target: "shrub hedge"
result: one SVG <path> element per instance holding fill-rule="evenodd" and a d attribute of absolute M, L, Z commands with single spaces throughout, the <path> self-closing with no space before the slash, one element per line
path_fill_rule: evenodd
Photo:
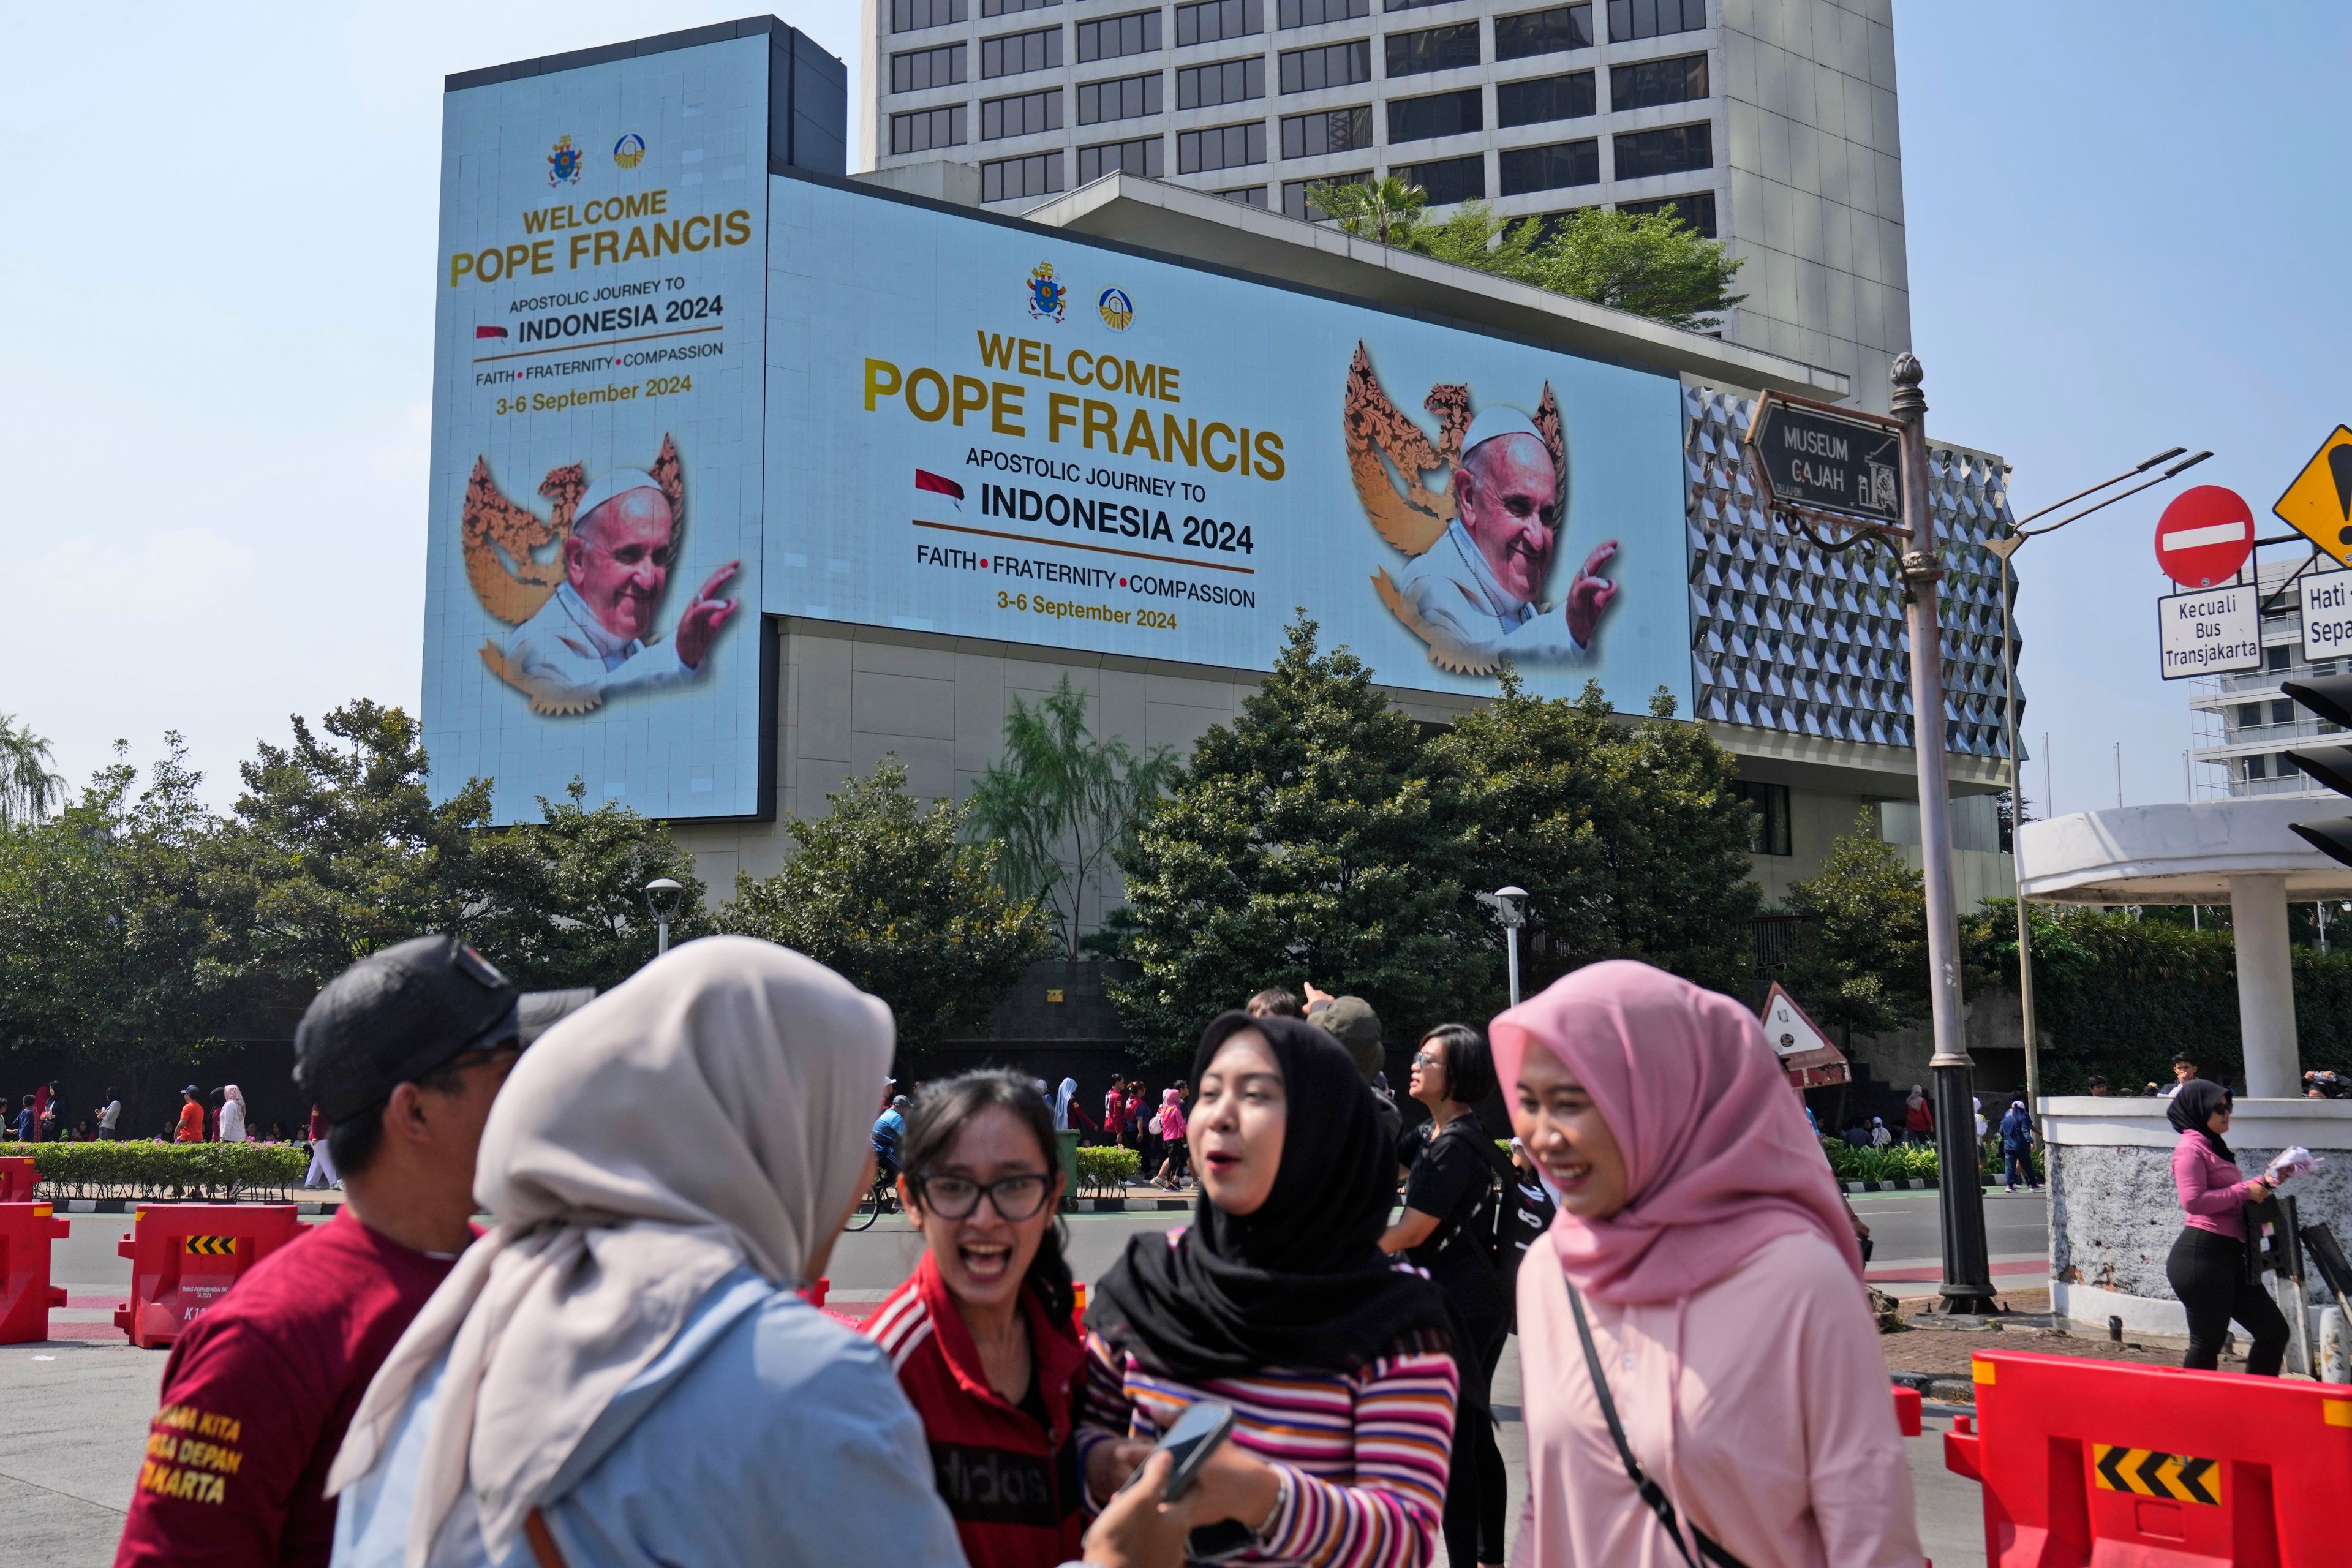
<path fill-rule="evenodd" d="M 1075 1194 L 1080 1196 L 1118 1196 L 1126 1184 L 1139 1174 L 1140 1152 L 1135 1150 L 1113 1146 L 1092 1146 L 1076 1149 Z"/>
<path fill-rule="evenodd" d="M 1938 1182 L 1940 1171 L 1937 1150 L 1930 1144 L 1895 1144 L 1883 1149 L 1874 1147 L 1856 1148 L 1837 1140 L 1823 1139 L 1822 1144 L 1834 1175 L 1841 1181 L 1892 1182 L 1915 1179 L 1934 1183 Z M 1986 1142 L 1982 1170 L 1999 1175 L 2001 1166 L 1996 1140 Z M 2037 1147 L 2031 1157 L 2036 1172 L 2044 1171 L 2041 1150 Z"/>
<path fill-rule="evenodd" d="M 0 1145 L 0 1154 L 33 1157 L 40 1178 L 38 1196 L 43 1199 L 217 1199 L 284 1195 L 299 1188 L 310 1162 L 308 1145 L 293 1143 L 191 1144 L 122 1141 Z"/>

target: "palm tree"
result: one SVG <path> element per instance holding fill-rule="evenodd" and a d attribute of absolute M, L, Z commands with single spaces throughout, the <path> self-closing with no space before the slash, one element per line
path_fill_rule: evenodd
<path fill-rule="evenodd" d="M 1309 187 L 1307 197 L 1314 207 L 1336 221 L 1345 233 L 1402 247 L 1417 226 L 1428 199 L 1424 189 L 1390 174 L 1378 181 L 1344 181 L 1319 183 Z"/>
<path fill-rule="evenodd" d="M 65 790 L 67 780 L 51 770 L 51 743 L 17 721 L 13 714 L 0 714 L 0 825 L 21 826 L 44 820 Z"/>

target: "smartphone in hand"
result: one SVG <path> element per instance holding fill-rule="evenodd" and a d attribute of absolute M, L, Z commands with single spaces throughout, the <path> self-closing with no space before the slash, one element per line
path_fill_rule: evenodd
<path fill-rule="evenodd" d="M 1171 1454 L 1175 1465 L 1162 1492 L 1162 1501 L 1174 1502 L 1188 1491 L 1210 1457 L 1230 1434 L 1235 1415 L 1229 1405 L 1203 1401 L 1192 1404 L 1171 1429 L 1161 1436 L 1157 1447 Z"/>

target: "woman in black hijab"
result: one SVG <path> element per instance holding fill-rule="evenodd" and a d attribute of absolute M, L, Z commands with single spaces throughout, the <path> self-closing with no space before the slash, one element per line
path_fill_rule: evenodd
<path fill-rule="evenodd" d="M 1192 1069 L 1200 1098 L 1188 1125 L 1202 1189 L 1192 1225 L 1171 1236 L 1139 1235 L 1099 1285 L 1089 1315 L 1087 1384 L 1077 1434 L 1090 1506 L 1105 1501 L 1190 1404 L 1205 1399 L 1234 1407 L 1234 1431 L 1202 1472 L 1195 1518 L 1220 1522 L 1194 1531 L 1192 1553 L 1250 1564 L 1329 1563 L 1334 1568 L 1425 1568 L 1438 1541 L 1458 1389 L 1444 1298 L 1426 1279 L 1390 1259 L 1377 1246 L 1394 1197 L 1394 1156 L 1371 1092 L 1346 1050 L 1328 1034 L 1298 1019 L 1223 1014 L 1205 1032 Z"/>
<path fill-rule="evenodd" d="M 2182 1134 L 2172 1161 L 2173 1175 L 2187 1221 L 2167 1260 L 2167 1278 L 2186 1310 L 2190 1339 L 2183 1367 L 2214 1371 L 2232 1318 L 2249 1331 L 2246 1372 L 2257 1375 L 2278 1375 L 2289 1332 L 2284 1315 L 2248 1268 L 2245 1205 L 2267 1198 L 2272 1187 L 2261 1178 L 2244 1179 L 2224 1138 L 2231 1123 L 2231 1100 L 2229 1089 L 2208 1079 L 2191 1079 L 2168 1101 L 2168 1118 Z"/>

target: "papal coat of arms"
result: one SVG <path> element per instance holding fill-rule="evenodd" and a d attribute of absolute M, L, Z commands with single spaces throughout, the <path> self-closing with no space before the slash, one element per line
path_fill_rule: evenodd
<path fill-rule="evenodd" d="M 1034 318 L 1058 322 L 1063 320 L 1067 305 L 1067 287 L 1056 280 L 1053 265 L 1048 261 L 1041 261 L 1031 272 L 1026 280 L 1030 315 Z"/>
<path fill-rule="evenodd" d="M 555 142 L 548 159 L 550 185 L 556 187 L 567 183 L 576 184 L 581 178 L 583 159 L 581 150 L 575 147 L 571 137 L 565 134 Z"/>

